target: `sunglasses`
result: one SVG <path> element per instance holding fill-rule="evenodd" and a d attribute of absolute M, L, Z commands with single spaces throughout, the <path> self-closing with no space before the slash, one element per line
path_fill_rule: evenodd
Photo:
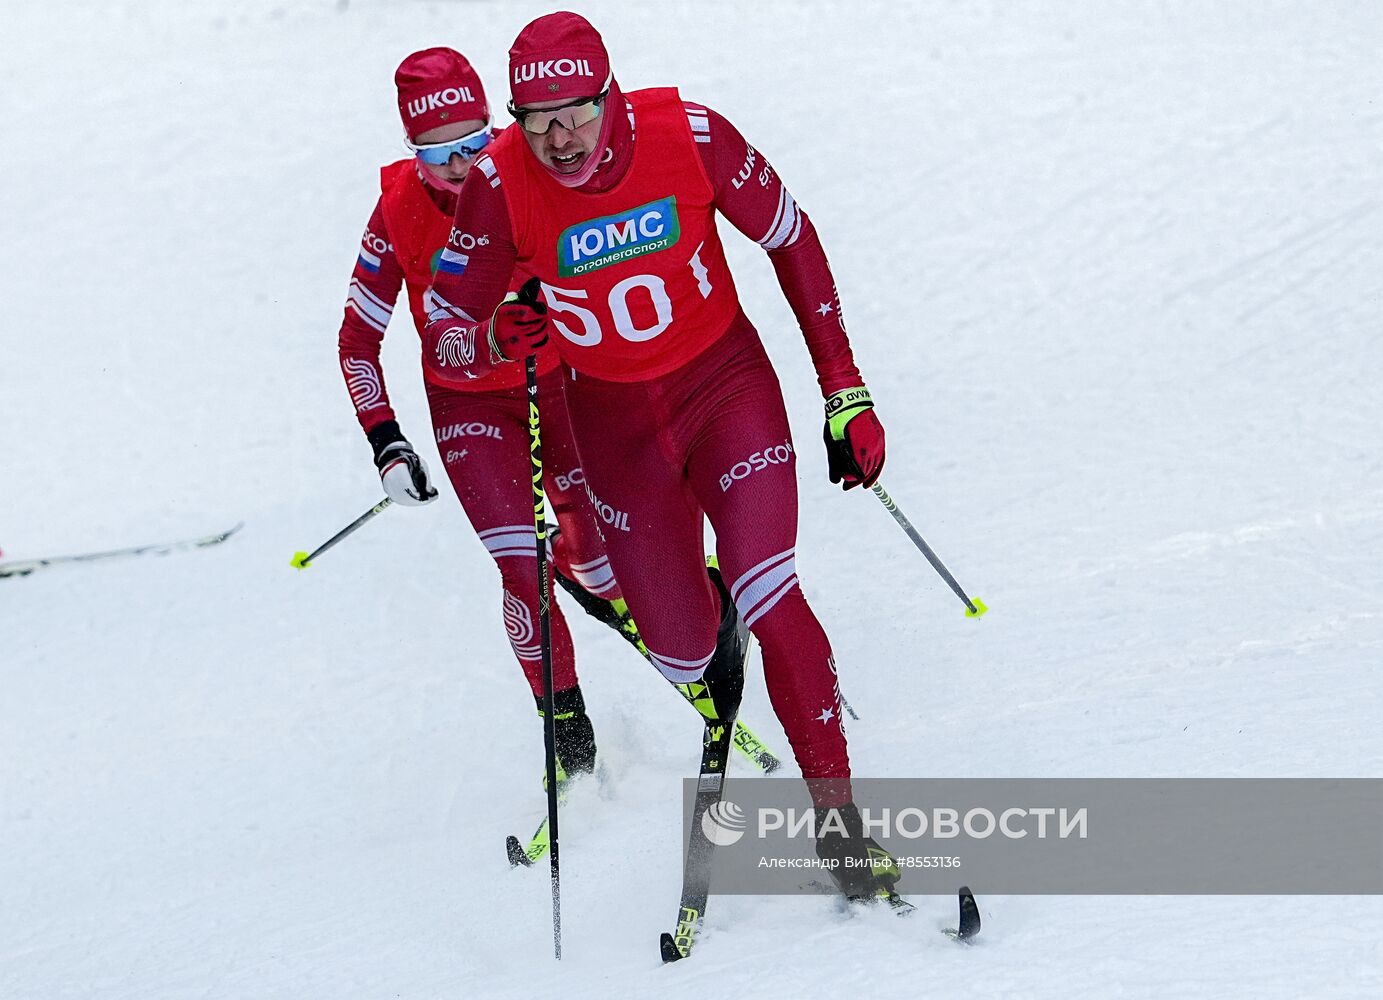
<path fill-rule="evenodd" d="M 421 145 L 406 143 L 418 159 L 427 164 L 438 166 L 448 163 L 452 155 L 459 155 L 468 160 L 472 159 L 485 149 L 494 138 L 488 122 L 481 130 L 451 141 Z"/>
<path fill-rule="evenodd" d="M 514 107 L 512 100 L 507 106 L 510 113 L 515 119 L 521 129 L 531 134 L 542 135 L 549 131 L 553 123 L 557 123 L 569 131 L 574 131 L 599 117 L 608 94 L 608 83 L 606 89 L 594 97 L 586 98 L 553 108 L 539 110 Z"/>

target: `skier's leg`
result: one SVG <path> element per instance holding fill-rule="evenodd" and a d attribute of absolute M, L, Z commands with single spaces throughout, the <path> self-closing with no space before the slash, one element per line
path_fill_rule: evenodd
<path fill-rule="evenodd" d="M 720 616 L 719 600 L 706 575 L 704 563 L 703 516 L 685 481 L 681 462 L 660 424 L 663 407 L 645 383 L 610 383 L 582 376 L 566 385 L 573 432 L 579 449 L 586 483 L 613 571 L 655 666 L 670 682 L 684 683 L 700 679 L 715 649 Z"/>
<path fill-rule="evenodd" d="M 543 687 L 538 615 L 539 602 L 531 484 L 528 461 L 527 403 L 521 390 L 479 393 L 449 392 L 430 386 L 428 393 L 438 448 L 449 478 L 471 524 L 500 570 L 502 615 L 510 644 L 536 701 L 541 706 Z M 595 741 L 579 690 L 571 635 L 560 608 L 555 600 L 550 605 L 554 694 L 558 703 L 559 755 L 567 772 L 588 771 L 594 765 Z"/>
<path fill-rule="evenodd" d="M 554 553 L 559 570 L 589 593 L 607 602 L 619 601 L 622 595 L 606 554 L 595 512 L 585 490 L 585 476 L 572 432 L 563 392 L 562 374 L 559 370 L 541 380 L 539 390 L 542 397 L 542 442 L 544 457 L 544 487 L 553 516 L 560 530 Z"/>
<path fill-rule="evenodd" d="M 795 567 L 797 512 L 795 456 L 777 377 L 751 327 L 726 337 L 713 400 L 708 400 L 688 466 L 690 480 L 716 532 L 719 560 L 739 611 L 762 645 L 765 677 L 771 701 L 787 733 L 817 810 L 817 856 L 832 863 L 829 871 L 844 895 L 856 900 L 890 892 L 900 873 L 890 854 L 863 832 L 860 816 L 852 800 L 849 762 L 833 656 L 826 635 L 802 594 Z"/>
<path fill-rule="evenodd" d="M 727 357 L 717 376 L 715 397 L 704 401 L 706 412 L 687 465 L 690 482 L 715 529 L 720 566 L 740 613 L 761 644 L 768 694 L 818 806 L 838 806 L 850 800 L 850 770 L 833 657 L 826 634 L 804 597 L 796 573 L 797 494 L 794 451 L 779 384 L 753 329 L 729 335 L 714 349 Z"/>

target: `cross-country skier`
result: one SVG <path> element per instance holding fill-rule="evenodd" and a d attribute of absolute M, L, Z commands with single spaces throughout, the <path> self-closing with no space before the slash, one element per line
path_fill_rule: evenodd
<path fill-rule="evenodd" d="M 424 297 L 435 267 L 444 273 L 461 268 L 475 241 L 459 237 L 452 248 L 444 250 L 463 182 L 478 154 L 494 139 L 486 97 L 479 77 L 463 55 L 449 48 L 429 48 L 406 57 L 396 71 L 398 106 L 412 156 L 381 168 L 381 194 L 364 232 L 339 334 L 340 366 L 387 494 L 398 504 L 416 507 L 437 497 L 424 463 L 401 432 L 388 398 L 378 355 L 400 288 L 406 285 L 412 318 L 421 334 L 426 319 Z M 509 640 L 541 712 L 543 690 L 538 627 L 538 598 L 533 508 L 528 455 L 528 412 L 522 366 L 507 366 L 448 387 L 424 372 L 435 438 L 448 475 L 474 529 L 499 568 L 502 582 L 502 613 Z M 618 618 L 624 606 L 582 486 L 582 474 L 563 411 L 557 406 L 544 413 L 545 490 L 561 530 L 556 556 L 564 573 L 585 588 L 597 604 Z M 550 605 L 557 753 L 567 774 L 592 771 L 597 746 L 577 678 L 570 630 L 555 601 Z M 538 353 L 544 391 L 559 394 L 558 356 L 550 349 Z"/>
<path fill-rule="evenodd" d="M 884 433 L 852 357 L 830 269 L 815 230 L 764 156 L 724 117 L 668 88 L 621 92 L 599 33 L 580 16 L 559 11 L 525 26 L 509 51 L 512 126 L 480 156 L 465 182 L 447 250 L 462 266 L 439 270 L 433 287 L 435 311 L 424 339 L 424 363 L 433 376 L 455 385 L 475 377 L 518 377 L 523 357 L 542 348 L 550 328 L 568 374 L 563 384 L 588 488 L 599 507 L 607 553 L 657 668 L 676 683 L 706 677 L 718 706 L 733 685 L 713 681 L 722 609 L 703 572 L 703 511 L 714 529 L 719 562 L 738 610 L 762 644 L 767 689 L 819 811 L 838 807 L 850 836 L 822 835 L 816 845 L 822 858 L 876 858 L 872 864 L 831 869 L 847 896 L 868 897 L 892 886 L 898 870 L 872 839 L 863 836 L 853 798 L 832 649 L 799 586 L 794 560 L 797 519 L 795 455 L 777 376 L 739 302 L 716 228 L 716 211 L 767 251 L 807 343 L 826 402 L 825 436 L 831 482 L 872 485 L 884 464 Z M 514 270 L 541 278 L 541 296 L 504 297 Z M 477 347 L 463 354 L 445 348 L 459 339 Z"/>

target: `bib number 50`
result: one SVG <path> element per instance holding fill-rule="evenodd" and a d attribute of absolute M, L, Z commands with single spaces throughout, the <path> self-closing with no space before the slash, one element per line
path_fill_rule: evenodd
<path fill-rule="evenodd" d="M 668 329 L 673 319 L 672 303 L 662 278 L 651 273 L 627 277 L 611 288 L 605 304 L 607 314 L 616 334 L 626 341 L 638 343 L 652 340 Z M 574 344 L 583 347 L 593 347 L 603 342 L 604 333 L 600 319 L 585 303 L 589 302 L 588 291 L 581 289 L 563 289 L 544 283 L 542 289 L 550 311 L 552 321 L 559 333 Z M 646 296 L 651 304 L 655 319 L 651 325 L 643 327 L 637 326 L 630 312 L 630 298 L 635 295 Z M 572 325 L 559 318 L 558 314 L 568 316 Z"/>

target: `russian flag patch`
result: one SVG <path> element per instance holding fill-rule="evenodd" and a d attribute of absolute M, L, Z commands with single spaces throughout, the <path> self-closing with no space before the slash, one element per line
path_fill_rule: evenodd
<path fill-rule="evenodd" d="M 447 248 L 442 250 L 437 265 L 438 272 L 454 275 L 459 275 L 464 273 L 469 260 L 468 256 Z"/>

